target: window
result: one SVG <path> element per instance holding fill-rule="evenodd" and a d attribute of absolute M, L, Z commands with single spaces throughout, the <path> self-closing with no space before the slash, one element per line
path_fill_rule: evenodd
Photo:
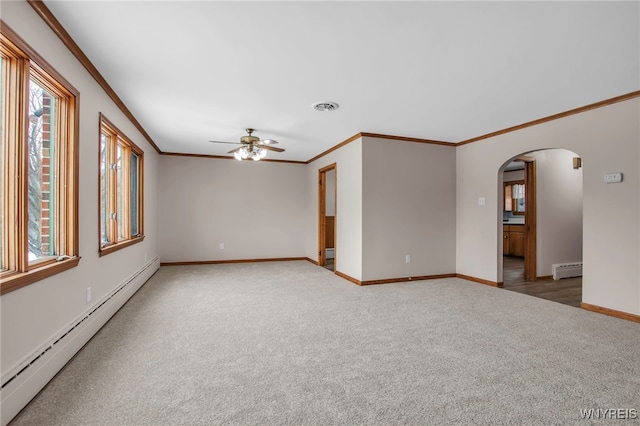
<path fill-rule="evenodd" d="M 513 211 L 512 185 L 508 183 L 504 183 L 504 210 L 507 211 Z"/>
<path fill-rule="evenodd" d="M 5 293 L 76 266 L 79 262 L 77 233 L 78 145 L 78 112 L 77 108 L 78 92 L 22 40 L 3 24 L 0 36 L 0 107 L 2 122 L 0 130 L 0 165 L 3 183 L 0 187 L 0 263 L 1 292 Z"/>
<path fill-rule="evenodd" d="M 100 122 L 100 254 L 103 255 L 141 241 L 143 237 L 143 172 L 143 152 L 110 122 L 101 114 Z"/>
<path fill-rule="evenodd" d="M 516 215 L 525 215 L 525 183 L 523 179 L 518 181 L 514 181 L 504 182 L 504 211 L 509 211 Z"/>

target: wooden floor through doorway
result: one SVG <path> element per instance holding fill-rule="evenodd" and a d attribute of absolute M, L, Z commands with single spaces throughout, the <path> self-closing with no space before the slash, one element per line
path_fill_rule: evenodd
<path fill-rule="evenodd" d="M 541 298 L 576 307 L 579 307 L 582 299 L 582 278 L 580 277 L 557 280 L 549 279 L 532 282 L 524 280 L 524 258 L 509 256 L 503 256 L 503 281 L 504 289 Z"/>

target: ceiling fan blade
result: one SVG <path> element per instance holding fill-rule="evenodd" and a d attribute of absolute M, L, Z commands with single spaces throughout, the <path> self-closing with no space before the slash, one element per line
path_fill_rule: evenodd
<path fill-rule="evenodd" d="M 242 149 L 244 147 L 240 147 L 236 148 L 230 151 L 227 152 L 229 153 L 234 153 Z"/>
<path fill-rule="evenodd" d="M 259 140 L 257 143 L 257 144 L 262 145 L 271 145 L 278 144 L 278 141 L 271 139 L 266 139 L 264 140 Z"/>
<path fill-rule="evenodd" d="M 267 150 L 278 152 L 284 152 L 285 150 L 285 149 L 273 147 L 274 146 L 264 145 L 260 144 L 259 146 Z"/>
<path fill-rule="evenodd" d="M 211 140 L 208 142 L 215 143 L 231 144 L 235 144 L 237 145 L 242 143 L 240 142 L 235 142 L 219 141 L 215 141 Z"/>

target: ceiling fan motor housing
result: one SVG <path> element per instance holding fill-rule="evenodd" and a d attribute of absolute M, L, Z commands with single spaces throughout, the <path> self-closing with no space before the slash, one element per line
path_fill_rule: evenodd
<path fill-rule="evenodd" d="M 260 140 L 259 137 L 253 136 L 252 135 L 254 129 L 250 128 L 245 129 L 247 130 L 248 135 L 241 137 L 241 142 L 244 143 L 249 144 L 254 143 Z"/>
<path fill-rule="evenodd" d="M 253 143 L 258 141 L 259 139 L 258 137 L 249 135 L 248 136 L 244 136 L 240 139 L 242 143 Z"/>

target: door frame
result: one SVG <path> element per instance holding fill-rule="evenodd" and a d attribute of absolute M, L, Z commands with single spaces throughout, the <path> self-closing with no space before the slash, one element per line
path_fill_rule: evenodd
<path fill-rule="evenodd" d="M 510 161 L 524 162 L 525 204 L 526 208 L 524 213 L 525 223 L 524 272 L 524 279 L 527 281 L 537 281 L 537 209 L 536 164 L 535 157 L 525 155 L 521 155 Z M 504 249 L 502 239 L 499 243 L 499 253 L 504 254 Z M 502 218 L 502 213 L 504 210 L 504 199 L 500 212 L 500 218 Z M 501 197 L 504 197 L 504 185 L 502 185 L 501 193 Z"/>
<path fill-rule="evenodd" d="M 335 174 L 335 183 L 334 196 L 336 199 L 336 211 L 334 215 L 334 262 L 336 262 L 337 254 L 337 215 L 337 163 L 333 163 L 318 170 L 319 175 L 318 208 L 318 248 L 318 266 L 326 266 L 326 182 L 326 173 L 333 170 Z M 334 271 L 336 270 L 335 263 L 334 264 Z"/>
<path fill-rule="evenodd" d="M 535 158 L 531 157 L 522 157 L 525 165 L 525 231 L 526 235 L 524 275 L 525 280 L 530 281 L 536 281 L 537 277 L 537 210 L 536 165 Z"/>

